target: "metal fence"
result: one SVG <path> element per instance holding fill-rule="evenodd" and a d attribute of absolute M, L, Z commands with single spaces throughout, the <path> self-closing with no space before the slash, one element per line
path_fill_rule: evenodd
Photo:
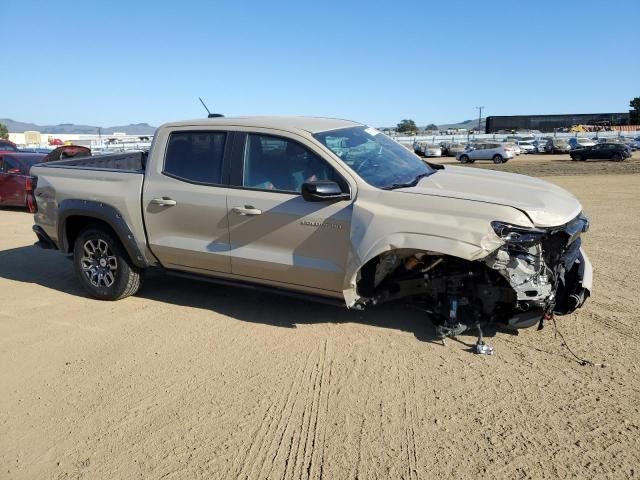
<path fill-rule="evenodd" d="M 461 143 L 465 144 L 477 140 L 495 140 L 500 141 L 504 140 L 508 137 L 517 139 L 532 138 L 538 139 L 545 138 L 562 138 L 566 139 L 578 137 L 597 138 L 617 138 L 621 137 L 630 138 L 636 138 L 640 136 L 640 131 L 628 132 L 608 131 L 606 132 L 583 132 L 575 133 L 559 132 L 547 134 L 540 133 L 536 134 L 466 134 L 440 135 L 395 136 L 393 138 L 400 143 L 405 144 L 412 144 L 415 142 L 438 143 L 442 142 Z"/>

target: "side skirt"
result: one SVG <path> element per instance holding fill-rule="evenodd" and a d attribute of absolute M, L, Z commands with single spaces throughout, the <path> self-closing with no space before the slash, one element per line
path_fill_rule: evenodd
<path fill-rule="evenodd" d="M 225 279 L 167 269 L 162 270 L 169 275 L 177 277 L 201 281 L 228 286 L 237 287 L 268 293 L 285 296 L 302 300 L 325 304 L 337 307 L 346 308 L 344 301 L 335 298 L 305 293 L 297 292 L 286 289 L 258 284 L 245 281 Z"/>

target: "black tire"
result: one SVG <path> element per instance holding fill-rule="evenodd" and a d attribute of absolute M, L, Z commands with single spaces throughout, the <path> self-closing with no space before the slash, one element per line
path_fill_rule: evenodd
<path fill-rule="evenodd" d="M 504 163 L 503 157 L 501 155 L 497 154 L 495 155 L 494 155 L 492 159 L 494 164 L 499 164 Z"/>
<path fill-rule="evenodd" d="M 74 246 L 74 267 L 83 287 L 92 297 L 102 300 L 118 300 L 133 295 L 138 292 L 142 285 L 144 270 L 134 266 L 118 238 L 108 229 L 99 225 L 86 227 L 77 237 Z"/>
<path fill-rule="evenodd" d="M 571 158 L 574 161 L 582 161 L 582 156 L 579 154 L 575 154 L 577 155 L 572 155 Z"/>
<path fill-rule="evenodd" d="M 619 153 L 614 153 L 612 157 L 611 156 L 612 161 L 619 162 L 623 160 L 623 158 L 621 154 Z"/>
<path fill-rule="evenodd" d="M 470 160 L 468 156 L 466 155 L 461 155 L 460 158 L 460 162 L 463 163 L 470 163 Z"/>

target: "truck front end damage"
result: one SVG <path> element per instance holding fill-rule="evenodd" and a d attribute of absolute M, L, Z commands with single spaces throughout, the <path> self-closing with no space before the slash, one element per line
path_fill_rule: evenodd
<path fill-rule="evenodd" d="M 550 316 L 568 314 L 581 307 L 589 296 L 591 288 L 592 267 L 581 247 L 581 235 L 588 230 L 589 224 L 586 216 L 580 214 L 565 225 L 548 228 L 523 227 L 498 221 L 491 222 L 492 229 L 502 241 L 502 245 L 481 259 L 471 261 L 453 256 L 407 248 L 389 251 L 368 262 L 361 271 L 358 283 L 359 305 L 363 305 L 411 298 L 421 303 L 436 325 L 437 334 L 442 338 L 456 335 L 470 328 L 480 329 L 480 325 L 494 325 L 514 330 L 534 326 Z"/>

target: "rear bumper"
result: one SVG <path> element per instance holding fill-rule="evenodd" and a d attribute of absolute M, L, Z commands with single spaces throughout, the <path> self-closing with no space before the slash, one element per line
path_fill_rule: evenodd
<path fill-rule="evenodd" d="M 37 235 L 38 241 L 33 245 L 43 249 L 51 249 L 56 250 L 59 248 L 55 243 L 39 225 L 33 225 L 32 230 Z"/>

